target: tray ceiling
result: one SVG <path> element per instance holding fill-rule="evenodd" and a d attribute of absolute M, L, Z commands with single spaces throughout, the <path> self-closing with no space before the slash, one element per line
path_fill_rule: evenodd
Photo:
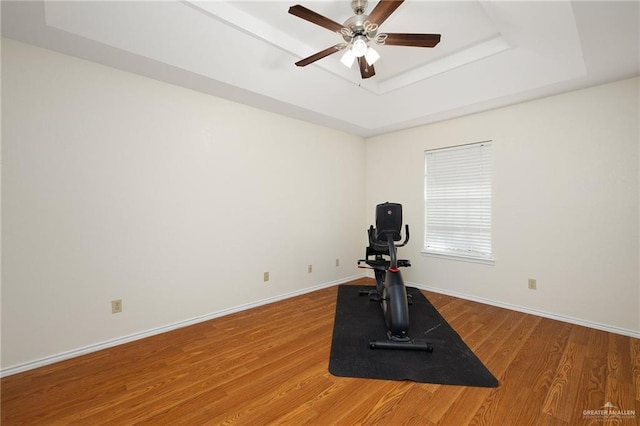
<path fill-rule="evenodd" d="M 342 41 L 339 35 L 287 13 L 294 1 L 69 1 L 2 1 L 2 32 L 4 36 L 278 113 L 367 137 L 633 76 L 640 74 L 639 3 L 634 1 L 405 1 L 381 27 L 384 32 L 441 33 L 443 39 L 434 49 L 391 46 L 375 47 L 381 55 L 374 78 L 362 81 L 356 66 L 350 69 L 340 63 L 340 54 L 332 55 L 304 68 L 295 67 L 294 62 Z M 340 23 L 353 15 L 349 1 L 298 1 L 304 6 Z M 378 2 L 369 0 L 368 12 Z"/>

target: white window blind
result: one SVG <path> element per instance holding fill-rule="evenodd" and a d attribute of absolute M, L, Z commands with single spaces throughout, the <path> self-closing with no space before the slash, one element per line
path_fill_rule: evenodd
<path fill-rule="evenodd" d="M 492 143 L 484 142 L 449 148 L 425 151 L 425 228 L 424 249 L 425 253 L 463 257 L 484 261 L 492 261 Z"/>

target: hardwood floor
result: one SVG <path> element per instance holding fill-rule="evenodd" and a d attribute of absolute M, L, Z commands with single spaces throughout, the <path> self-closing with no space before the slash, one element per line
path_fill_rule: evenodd
<path fill-rule="evenodd" d="M 640 420 L 640 340 L 428 292 L 423 292 L 501 383 L 494 389 L 334 377 L 327 371 L 337 291 L 335 287 L 227 316 L 5 378 L 1 382 L 1 419 L 3 425 L 103 425 L 153 424 L 158 425 L 245 424 L 382 425 L 570 425 L 637 424 Z M 608 403 L 613 404 L 611 417 L 597 413 Z"/>

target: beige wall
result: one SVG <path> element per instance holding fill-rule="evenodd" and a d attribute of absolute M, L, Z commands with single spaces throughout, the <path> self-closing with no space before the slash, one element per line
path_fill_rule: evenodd
<path fill-rule="evenodd" d="M 361 231 L 364 227 L 364 143 L 363 139 L 5 39 L 2 46 L 2 247 L 2 369 L 80 351 L 140 333 L 332 284 L 362 275 L 354 264 L 362 250 Z M 111 315 L 110 300 L 123 299 L 123 313 Z M 263 283 L 264 271 L 270 271 L 270 282 Z M 313 273 L 307 273 L 307 264 L 313 264 Z"/>
<path fill-rule="evenodd" d="M 367 141 L 367 221 L 371 224 L 375 204 L 388 200 L 404 203 L 405 222 L 411 225 L 413 240 L 401 255 L 412 260 L 413 267 L 405 271 L 405 280 L 422 287 L 518 309 L 527 310 L 636 336 L 640 334 L 639 275 L 639 135 L 638 82 L 636 78 L 373 138 Z M 424 150 L 493 139 L 494 166 L 493 242 L 495 266 L 433 258 L 421 254 L 424 231 Z M 537 291 L 527 289 L 527 278 L 537 278 Z"/>

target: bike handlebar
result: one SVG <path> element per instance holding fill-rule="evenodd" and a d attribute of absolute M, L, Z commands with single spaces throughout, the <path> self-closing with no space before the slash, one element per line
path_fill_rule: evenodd
<path fill-rule="evenodd" d="M 409 239 L 409 225 L 407 224 L 405 224 L 405 239 L 402 244 L 396 245 L 394 246 L 397 247 L 402 247 L 404 246 L 408 243 Z"/>

